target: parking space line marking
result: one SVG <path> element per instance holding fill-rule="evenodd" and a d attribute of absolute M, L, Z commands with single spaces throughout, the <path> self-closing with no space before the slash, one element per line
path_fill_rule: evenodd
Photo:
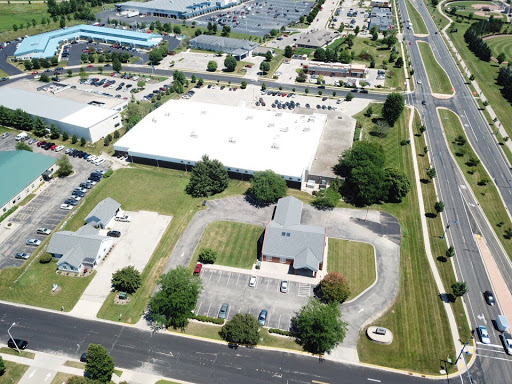
<path fill-rule="evenodd" d="M 200 300 L 199 305 L 196 311 L 196 314 L 200 314 L 200 309 L 202 305 L 202 300 L 201 302 Z"/>
<path fill-rule="evenodd" d="M 281 315 L 280 313 L 279 315 L 278 324 L 277 328 L 280 329 Z"/>
<path fill-rule="evenodd" d="M 220 282 L 222 275 L 222 271 L 219 272 L 219 277 L 218 282 Z"/>
<path fill-rule="evenodd" d="M 219 205 L 216 200 L 211 200 L 211 202 L 215 203 L 217 206 Z"/>
<path fill-rule="evenodd" d="M 228 280 L 226 285 L 229 285 L 230 278 L 232 274 L 231 271 L 228 276 Z"/>
<path fill-rule="evenodd" d="M 236 286 L 238 286 L 238 283 L 240 278 L 240 274 L 237 274 L 238 277 L 237 278 Z"/>
<path fill-rule="evenodd" d="M 210 282 L 213 275 L 213 271 L 210 271 L 210 277 L 208 281 Z"/>
<path fill-rule="evenodd" d="M 209 316 L 210 311 L 211 307 L 211 303 L 210 303 L 206 316 Z"/>

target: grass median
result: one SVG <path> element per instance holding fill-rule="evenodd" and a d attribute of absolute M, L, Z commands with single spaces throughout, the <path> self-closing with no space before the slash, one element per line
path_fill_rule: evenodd
<path fill-rule="evenodd" d="M 375 253 L 374 247 L 368 243 L 337 239 L 333 238 L 329 238 L 328 248 L 327 269 L 328 272 L 339 272 L 346 276 L 351 292 L 348 301 L 354 298 L 375 282 L 376 276 Z"/>
<path fill-rule="evenodd" d="M 412 4 L 409 0 L 405 0 L 406 4 L 408 13 L 410 18 L 410 22 L 412 23 L 413 32 L 416 34 L 427 34 L 429 33 L 425 23 L 420 13 L 419 12 Z"/>
<path fill-rule="evenodd" d="M 496 187 L 486 170 L 480 162 L 476 165 L 471 165 L 471 159 L 479 159 L 470 145 L 465 134 L 457 114 L 448 109 L 439 109 L 439 113 L 450 149 L 477 199 L 481 207 L 502 244 L 507 254 L 510 258 L 512 254 L 512 224 Z M 466 144 L 460 145 L 463 141 Z M 510 235 L 507 233 L 510 229 Z"/>
<path fill-rule="evenodd" d="M 399 220 L 401 227 L 400 268 L 400 283 L 398 295 L 391 308 L 372 324 L 389 328 L 395 337 L 392 345 L 386 346 L 371 342 L 363 331 L 360 335 L 358 346 L 359 357 L 362 362 L 400 369 L 432 374 L 439 374 L 439 360 L 450 356 L 455 360 L 455 352 L 446 313 L 438 294 L 437 289 L 425 252 L 419 215 L 419 203 L 415 188 L 416 181 L 413 170 L 413 160 L 410 146 L 401 144 L 402 140 L 409 139 L 408 122 L 408 113 L 404 113 L 392 129 L 388 131 L 386 138 L 369 135 L 376 123 L 375 117 L 381 114 L 382 104 L 372 104 L 374 115 L 368 118 L 362 112 L 354 116 L 362 125 L 364 139 L 381 144 L 386 154 L 386 165 L 395 167 L 405 172 L 411 184 L 411 190 L 402 203 L 375 205 L 369 208 L 388 212 Z"/>
<path fill-rule="evenodd" d="M 432 92 L 440 94 L 453 94 L 453 87 L 447 74 L 436 59 L 431 48 L 429 44 L 425 42 L 417 42 L 428 77 Z"/>

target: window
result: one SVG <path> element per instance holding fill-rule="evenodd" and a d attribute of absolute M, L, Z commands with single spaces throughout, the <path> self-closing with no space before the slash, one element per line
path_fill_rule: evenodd
<path fill-rule="evenodd" d="M 285 264 L 287 260 L 286 258 L 280 258 L 280 263 L 281 263 Z"/>
<path fill-rule="evenodd" d="M 286 232 L 282 232 L 282 236 L 286 236 Z"/>
<path fill-rule="evenodd" d="M 290 233 L 286 233 L 286 237 L 290 237 L 292 235 Z"/>
<path fill-rule="evenodd" d="M 272 261 L 273 257 L 272 259 L 272 256 L 265 256 L 265 260 L 268 261 Z"/>

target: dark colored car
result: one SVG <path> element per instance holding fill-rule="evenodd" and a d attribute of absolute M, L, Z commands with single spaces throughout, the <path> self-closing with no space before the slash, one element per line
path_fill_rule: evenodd
<path fill-rule="evenodd" d="M 83 197 L 85 197 L 86 194 L 84 192 L 78 191 L 74 191 L 73 190 L 72 195 Z"/>
<path fill-rule="evenodd" d="M 485 291 L 484 294 L 485 301 L 486 301 L 488 305 L 494 306 L 495 304 L 496 303 L 494 294 L 490 291 Z"/>
<path fill-rule="evenodd" d="M 90 177 L 97 177 L 101 178 L 104 176 L 101 173 L 97 172 L 92 172 L 90 175 Z"/>
<path fill-rule="evenodd" d="M 121 232 L 119 231 L 113 230 L 108 232 L 107 231 L 107 236 L 111 237 L 115 237 L 119 238 L 121 236 Z"/>
<path fill-rule="evenodd" d="M 78 205 L 78 201 L 72 199 L 68 199 L 63 203 L 74 206 Z"/>
<path fill-rule="evenodd" d="M 201 263 L 197 263 L 197 264 L 194 270 L 193 275 L 200 275 L 200 274 L 202 270 L 203 265 Z"/>
<path fill-rule="evenodd" d="M 12 339 L 12 338 L 8 340 L 8 347 L 16 349 L 15 348 L 17 347 L 22 350 L 26 349 L 28 347 L 28 343 L 26 340 L 20 339 Z"/>
<path fill-rule="evenodd" d="M 82 362 L 86 363 L 87 361 L 87 352 L 85 352 L 81 354 L 80 358 L 80 362 Z"/>
<path fill-rule="evenodd" d="M 259 318 L 258 316 L 258 321 L 260 324 L 260 325 L 264 326 L 266 322 L 267 316 L 267 310 L 263 309 L 260 313 Z"/>

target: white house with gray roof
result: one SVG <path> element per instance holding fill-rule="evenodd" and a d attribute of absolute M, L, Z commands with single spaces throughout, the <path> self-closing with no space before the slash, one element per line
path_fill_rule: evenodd
<path fill-rule="evenodd" d="M 324 259 L 327 253 L 328 245 L 326 231 L 324 227 L 320 227 L 301 224 L 301 220 L 303 203 L 294 197 L 290 196 L 279 199 L 275 212 L 273 220 L 267 225 L 265 232 L 262 249 L 262 260 L 292 265 L 295 274 L 297 274 L 298 270 L 309 271 L 314 277 L 319 270 L 322 270 Z"/>
<path fill-rule="evenodd" d="M 202 34 L 189 41 L 190 48 L 206 50 L 215 52 L 219 51 L 230 54 L 238 60 L 241 60 L 247 57 L 251 57 L 253 51 L 258 45 L 257 43 L 246 40 L 238 39 Z"/>
<path fill-rule="evenodd" d="M 58 259 L 57 266 L 58 270 L 80 274 L 84 272 L 84 269 L 93 270 L 110 250 L 113 245 L 113 238 L 98 235 L 98 230 L 91 225 L 86 225 L 75 232 L 67 231 L 62 231 L 54 233 L 50 240 L 47 250 L 54 257 Z"/>
<path fill-rule="evenodd" d="M 98 228 L 106 228 L 110 222 L 116 215 L 119 212 L 121 204 L 109 197 L 97 204 L 97 205 L 90 213 L 85 219 L 86 223 Z"/>

